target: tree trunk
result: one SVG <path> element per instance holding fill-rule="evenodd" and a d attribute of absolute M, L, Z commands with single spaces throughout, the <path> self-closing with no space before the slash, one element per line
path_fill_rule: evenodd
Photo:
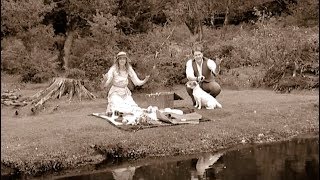
<path fill-rule="evenodd" d="M 198 24 L 198 32 L 199 38 L 199 42 L 201 42 L 203 38 L 203 29 L 201 21 L 199 21 Z"/>
<path fill-rule="evenodd" d="M 225 19 L 223 25 L 224 26 L 226 26 L 228 24 L 229 14 L 229 8 L 231 4 L 231 0 L 228 0 L 228 1 L 225 14 Z"/>
<path fill-rule="evenodd" d="M 63 69 L 66 70 L 67 70 L 69 66 L 68 61 L 69 63 L 70 54 L 73 41 L 74 32 L 73 31 L 69 31 L 67 34 L 66 41 L 65 40 L 63 51 L 64 51 L 63 55 L 64 54 L 63 60 L 64 62 Z"/>
<path fill-rule="evenodd" d="M 213 28 L 215 25 L 214 20 L 215 22 L 215 13 L 214 11 L 210 19 L 211 26 L 212 24 Z"/>
<path fill-rule="evenodd" d="M 192 35 L 198 34 L 197 33 L 197 23 L 194 17 L 187 16 L 185 22 L 185 23 L 187 26 Z"/>

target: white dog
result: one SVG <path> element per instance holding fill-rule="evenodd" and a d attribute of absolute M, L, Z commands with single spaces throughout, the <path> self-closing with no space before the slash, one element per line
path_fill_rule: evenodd
<path fill-rule="evenodd" d="M 193 95 L 196 103 L 195 107 L 199 109 L 201 109 L 202 105 L 206 107 L 206 109 L 213 109 L 216 107 L 222 108 L 222 105 L 212 96 L 208 93 L 203 90 L 199 85 L 198 82 L 194 81 L 190 81 L 186 83 L 186 85 L 187 87 L 193 89 Z"/>

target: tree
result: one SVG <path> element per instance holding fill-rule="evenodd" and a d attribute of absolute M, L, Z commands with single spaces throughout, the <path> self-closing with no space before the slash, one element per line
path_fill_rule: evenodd
<path fill-rule="evenodd" d="M 173 21 L 177 23 L 182 23 L 186 24 L 192 35 L 192 36 L 196 36 L 196 41 L 202 42 L 204 34 L 203 33 L 203 25 L 206 18 L 210 17 L 214 17 L 215 13 L 217 12 L 221 12 L 222 9 L 225 9 L 226 5 L 226 0 L 219 0 L 215 1 L 207 0 L 201 0 L 197 1 L 189 0 L 179 0 L 181 1 L 168 2 L 167 6 L 165 11 L 167 16 Z"/>
<path fill-rule="evenodd" d="M 54 0 L 38 0 L 32 1 L 24 0 L 17 2 L 14 0 L 1 0 L 2 5 L 1 8 L 2 12 L 1 13 L 3 20 L 1 23 L 1 33 L 7 35 L 7 36 L 12 35 L 21 37 L 27 47 L 30 47 L 29 51 L 34 52 L 34 46 L 42 48 L 40 42 L 47 40 L 49 39 L 44 37 L 44 40 L 38 39 L 34 42 L 32 38 L 36 38 L 39 34 L 35 33 L 34 29 L 39 29 L 39 27 L 50 28 L 54 27 L 60 30 L 55 32 L 63 35 L 59 37 L 65 37 L 61 44 L 63 44 L 60 52 L 63 69 L 58 69 L 60 73 L 58 78 L 54 78 L 49 87 L 31 97 L 31 100 L 36 109 L 42 105 L 48 100 L 52 98 L 60 98 L 64 95 L 67 95 L 71 98 L 76 95 L 81 99 L 87 98 L 91 99 L 96 97 L 84 87 L 82 80 L 78 79 L 68 78 L 66 76 L 72 69 L 69 70 L 69 61 L 74 39 L 82 35 L 90 35 L 90 26 L 89 21 L 93 19 L 97 9 L 101 13 L 110 13 L 115 4 L 114 1 L 104 1 L 94 0 L 90 1 L 82 0 L 66 0 L 62 1 Z M 59 19 L 65 19 L 65 22 L 57 26 Z M 58 19 L 55 17 L 61 17 Z M 32 42 L 29 45 L 28 42 Z"/>
<path fill-rule="evenodd" d="M 60 61 L 62 65 L 63 70 L 66 70 L 70 67 L 68 66 L 71 53 L 71 49 L 76 36 L 89 36 L 91 32 L 90 31 L 90 26 L 88 21 L 92 20 L 97 11 L 104 13 L 109 13 L 113 11 L 117 5 L 114 0 L 105 1 L 93 0 L 89 1 L 85 0 L 63 0 L 65 1 L 50 0 L 50 2 L 56 2 L 57 6 L 53 10 L 53 11 L 46 16 L 47 23 L 53 24 L 58 31 L 56 33 L 63 34 L 65 38 L 63 47 L 60 52 L 61 56 Z M 65 20 L 63 24 L 60 23 L 61 20 Z"/>
<path fill-rule="evenodd" d="M 81 36 L 90 36 L 95 37 L 99 41 L 99 36 L 107 31 L 97 32 L 101 30 L 109 29 L 112 33 L 115 26 L 113 18 L 111 14 L 116 6 L 113 0 L 107 1 L 93 0 L 89 1 L 85 0 L 72 0 L 58 1 L 54 0 L 50 2 L 58 4 L 53 10 L 53 14 L 56 12 L 62 12 L 62 19 L 66 19 L 66 23 L 61 25 L 60 33 L 64 32 L 65 38 L 61 52 L 62 70 L 61 77 L 55 78 L 48 88 L 40 92 L 33 96 L 33 102 L 36 107 L 41 105 L 51 98 L 60 98 L 67 93 L 70 99 L 76 94 L 81 99 L 82 97 L 92 99 L 96 97 L 84 87 L 81 80 L 65 77 L 67 73 L 71 71 L 69 62 L 72 49 L 75 39 Z M 47 22 L 50 23 L 55 24 L 56 19 L 52 18 L 56 16 L 47 16 Z M 104 17 L 105 13 L 110 19 Z M 109 34 L 109 38 L 113 36 Z"/>
<path fill-rule="evenodd" d="M 233 0 L 227 0 L 227 4 L 225 14 L 225 18 L 223 26 L 226 26 L 228 24 L 229 14 L 231 2 Z"/>
<path fill-rule="evenodd" d="M 41 24 L 45 14 L 49 12 L 54 8 L 55 4 L 51 3 L 44 4 L 42 0 L 36 0 L 30 1 L 26 0 L 22 0 L 18 2 L 14 0 L 1 0 L 1 31 L 2 35 L 7 36 L 11 35 L 12 36 L 16 35 L 20 35 Z"/>

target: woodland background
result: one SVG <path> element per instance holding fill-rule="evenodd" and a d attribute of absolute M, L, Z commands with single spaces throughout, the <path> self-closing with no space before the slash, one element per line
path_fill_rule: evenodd
<path fill-rule="evenodd" d="M 143 78 L 151 73 L 151 81 L 141 88 L 147 90 L 157 87 L 169 87 L 176 84 L 182 84 L 186 82 L 185 71 L 185 63 L 191 56 L 192 47 L 199 45 L 203 47 L 205 57 L 222 59 L 220 73 L 218 80 L 222 87 L 259 87 L 270 88 L 280 91 L 289 91 L 293 89 L 310 89 L 319 88 L 319 2 L 315 0 L 214 0 L 90 0 L 1 0 L 1 73 L 20 76 L 21 83 L 44 83 L 57 76 L 82 80 L 87 88 L 91 91 L 99 91 L 102 74 L 106 72 L 113 63 L 115 55 L 120 51 L 127 51 L 139 78 Z M 132 90 L 142 90 L 138 87 Z"/>

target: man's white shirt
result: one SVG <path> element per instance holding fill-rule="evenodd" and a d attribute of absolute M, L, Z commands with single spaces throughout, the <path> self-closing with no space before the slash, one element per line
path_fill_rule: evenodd
<path fill-rule="evenodd" d="M 192 64 L 193 59 L 191 59 L 187 61 L 186 66 L 186 75 L 188 80 L 195 80 L 198 78 L 194 76 L 194 70 Z M 216 63 L 213 60 L 209 59 L 207 61 L 207 67 L 215 74 L 216 67 Z M 196 63 L 198 72 L 199 72 L 199 76 L 202 76 L 202 71 L 203 59 L 201 63 L 201 64 Z"/>

